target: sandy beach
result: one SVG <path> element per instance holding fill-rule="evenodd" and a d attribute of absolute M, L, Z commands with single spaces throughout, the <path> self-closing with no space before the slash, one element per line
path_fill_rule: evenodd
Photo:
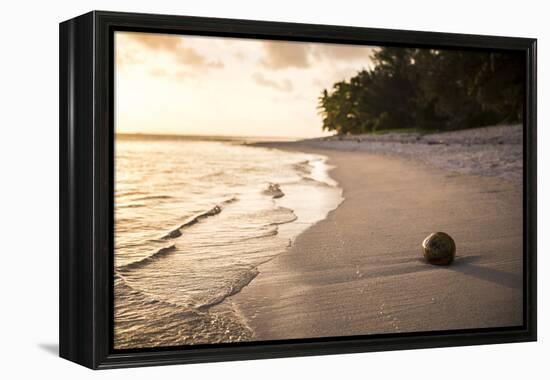
<path fill-rule="evenodd" d="M 343 189 L 344 202 L 323 220 L 302 233 L 287 251 L 259 267 L 259 275 L 239 293 L 227 300 L 245 319 L 256 340 L 263 340 L 512 326 L 522 325 L 522 234 L 521 127 L 487 128 L 443 134 L 335 137 L 288 143 L 268 143 L 261 146 L 326 155 L 334 168 L 330 173 Z M 446 231 L 456 240 L 457 260 L 449 267 L 432 266 L 423 261 L 420 245 L 425 236 L 434 231 Z"/>

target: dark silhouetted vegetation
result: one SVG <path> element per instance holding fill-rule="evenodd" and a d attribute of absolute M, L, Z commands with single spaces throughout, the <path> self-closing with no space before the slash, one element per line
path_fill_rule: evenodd
<path fill-rule="evenodd" d="M 451 130 L 518 121 L 522 120 L 524 88 L 524 56 L 518 53 L 422 49 L 383 47 L 374 52 L 373 69 L 360 71 L 350 79 L 336 83 L 331 90 L 324 89 L 319 99 L 319 108 L 323 117 L 323 129 L 341 134 L 354 134 L 408 128 L 424 130 Z"/>

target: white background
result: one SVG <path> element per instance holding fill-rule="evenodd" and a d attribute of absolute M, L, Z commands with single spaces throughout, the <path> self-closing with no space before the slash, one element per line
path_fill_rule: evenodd
<path fill-rule="evenodd" d="M 334 0 L 326 2 L 289 0 L 251 1 L 165 1 L 161 0 L 99 1 L 80 0 L 61 2 L 15 1 L 2 3 L 0 88 L 2 95 L 0 117 L 1 190 L 0 307 L 0 377 L 5 379 L 46 377 L 51 378 L 176 378 L 252 378 L 271 379 L 304 377 L 333 378 L 403 378 L 442 379 L 495 378 L 504 379 L 549 378 L 548 281 L 544 276 L 549 274 L 546 255 L 550 249 L 548 186 L 550 166 L 550 138 L 544 122 L 549 88 L 550 13 L 542 1 L 478 1 L 460 0 L 450 1 Z M 56 357 L 58 326 L 58 22 L 94 9 L 220 17 L 434 31 L 535 37 L 539 39 L 538 123 L 539 127 L 539 247 L 539 343 L 530 343 L 301 358 L 117 370 L 94 372 Z"/>

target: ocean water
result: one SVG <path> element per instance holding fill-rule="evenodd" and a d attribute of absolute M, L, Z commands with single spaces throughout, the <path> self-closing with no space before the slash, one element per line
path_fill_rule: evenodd
<path fill-rule="evenodd" d="M 324 156 L 249 146 L 238 140 L 228 141 L 158 138 L 139 136 L 117 136 L 115 146 L 115 254 L 114 345 L 117 349 L 245 341 L 254 339 L 254 333 L 231 304 L 230 297 L 252 281 L 258 273 L 258 266 L 287 250 L 299 233 L 323 218 L 342 201 L 341 190 L 329 174 L 329 167 Z"/>

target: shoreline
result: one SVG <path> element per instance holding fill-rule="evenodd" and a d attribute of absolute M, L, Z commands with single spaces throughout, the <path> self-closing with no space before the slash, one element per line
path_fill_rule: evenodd
<path fill-rule="evenodd" d="M 380 135 L 366 134 L 360 135 L 334 136 L 286 142 L 272 141 L 255 143 L 250 145 L 286 150 L 303 151 L 308 150 L 358 152 L 392 156 L 415 160 L 437 168 L 464 174 L 503 178 L 521 184 L 523 177 L 523 125 L 502 125 L 445 132 L 419 133 L 388 133 Z"/>
<path fill-rule="evenodd" d="M 291 143 L 262 143 L 258 146 L 325 155 L 333 169 L 329 172 L 343 190 L 344 201 L 324 219 L 311 226 L 297 237 L 293 245 L 283 253 L 258 267 L 259 274 L 250 284 L 227 300 L 245 319 L 256 340 L 268 340 L 332 336 L 513 326 L 522 324 L 522 189 L 513 176 L 485 175 L 461 174 L 416 161 L 408 160 L 406 155 L 373 154 L 363 147 L 350 151 L 348 142 L 315 139 Z M 422 260 L 420 244 L 425 235 L 438 230 L 447 231 L 457 242 L 457 260 L 450 267 L 433 267 Z"/>
<path fill-rule="evenodd" d="M 153 229 L 158 240 L 142 239 L 143 247 L 150 247 L 143 256 L 131 255 L 133 246 L 122 252 L 129 253 L 115 269 L 115 310 L 114 345 L 118 348 L 147 347 L 236 342 L 251 339 L 250 331 L 241 315 L 230 308 L 225 300 L 238 293 L 257 276 L 257 267 L 284 252 L 303 231 L 322 219 L 342 201 L 341 191 L 328 175 L 325 156 L 277 151 L 271 149 L 246 147 L 225 142 L 207 145 L 202 141 L 200 147 L 215 152 L 223 144 L 224 157 L 229 160 L 227 171 L 235 170 L 235 174 L 227 175 L 221 169 L 225 163 L 217 161 L 213 165 L 197 168 L 195 174 L 205 180 L 183 192 L 178 182 L 173 189 L 162 187 L 161 191 L 137 193 L 131 191 L 129 196 L 149 200 L 153 210 L 169 202 L 172 220 L 161 227 L 155 220 Z M 191 202 L 181 202 L 180 192 L 187 194 L 199 188 L 204 196 L 191 206 Z M 147 318 L 135 318 L 135 309 L 142 310 Z M 209 192 L 202 190 L 207 186 L 213 189 Z M 310 202 L 315 202 L 316 208 L 309 207 Z M 187 144 L 180 149 L 193 149 Z M 126 218 L 130 223 L 139 218 Z M 204 175 L 203 171 L 210 171 L 210 175 Z M 137 216 L 131 207 L 132 216 Z M 127 203 L 134 205 L 131 198 Z"/>

